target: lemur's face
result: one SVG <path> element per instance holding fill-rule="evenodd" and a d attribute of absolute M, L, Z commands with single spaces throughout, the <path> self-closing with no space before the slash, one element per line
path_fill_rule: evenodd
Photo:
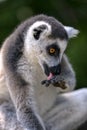
<path fill-rule="evenodd" d="M 38 21 L 34 23 L 28 30 L 27 34 L 25 38 L 25 47 L 27 51 L 27 53 L 30 57 L 30 55 L 34 55 L 34 57 L 35 57 L 45 73 L 49 78 L 50 74 L 55 75 L 57 75 L 61 73 L 61 60 L 64 52 L 67 46 L 67 42 L 68 38 L 64 38 L 58 37 L 53 37 L 52 34 L 52 29 L 51 25 L 43 21 Z M 68 35 L 66 31 L 63 26 L 62 26 L 64 32 L 62 33 L 66 33 L 68 37 Z M 35 60 L 34 58 L 33 60 Z"/>

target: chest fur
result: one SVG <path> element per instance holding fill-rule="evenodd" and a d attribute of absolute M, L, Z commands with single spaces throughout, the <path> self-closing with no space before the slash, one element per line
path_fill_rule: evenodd
<path fill-rule="evenodd" d="M 17 65 L 19 66 L 18 69 L 19 72 L 27 82 L 30 82 L 31 86 L 28 87 L 32 87 L 34 94 L 33 94 L 35 102 L 36 102 L 36 105 L 41 115 L 43 115 L 53 104 L 55 100 L 57 95 L 56 88 L 55 88 L 52 86 L 46 87 L 42 85 L 41 86 L 41 81 L 46 79 L 47 78 L 44 73 L 39 64 L 36 63 L 34 66 L 30 63 L 28 63 L 24 61 L 24 64 L 22 61 L 23 66 L 22 67 L 21 62 Z"/>

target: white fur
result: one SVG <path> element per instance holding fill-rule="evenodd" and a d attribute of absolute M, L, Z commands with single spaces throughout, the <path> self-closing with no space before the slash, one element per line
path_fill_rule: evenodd
<path fill-rule="evenodd" d="M 26 35 L 25 36 L 25 41 L 23 42 L 25 42 L 24 46 L 25 50 L 24 48 L 25 57 L 26 55 L 28 58 L 28 55 L 31 60 L 33 59 L 33 54 L 36 53 L 37 56 L 39 54 L 37 54 L 39 51 L 38 52 L 35 50 L 39 50 L 38 49 L 39 44 L 41 44 L 43 39 L 44 42 L 45 40 L 46 39 L 47 42 L 48 37 L 47 40 L 46 38 L 48 36 L 51 34 L 51 26 L 47 23 L 43 21 L 38 21 L 34 23 L 28 30 Z M 46 25 L 47 27 L 48 28 L 44 30 L 41 35 L 39 40 L 36 40 L 33 35 L 34 31 L 33 33 L 33 29 L 39 27 L 41 25 Z M 38 43 L 38 47 L 37 45 Z M 43 47 L 43 44 L 42 45 Z"/>
<path fill-rule="evenodd" d="M 47 28 L 44 32 L 42 36 L 42 37 L 39 38 L 43 39 L 41 38 L 46 37 L 51 34 L 51 26 L 47 23 L 43 21 L 38 21 L 36 22 L 29 28 L 25 37 L 25 43 L 28 44 L 32 44 L 32 42 L 35 42 L 36 45 L 38 41 L 37 39 L 37 42 L 33 36 L 33 29 L 34 29 L 40 26 L 41 25 L 46 25 L 47 27 Z M 29 45 L 26 46 L 29 48 Z M 28 50 L 29 50 L 29 49 L 28 48 Z"/>
<path fill-rule="evenodd" d="M 65 40 L 58 39 L 57 41 L 60 48 L 61 53 L 60 54 L 60 60 L 59 58 L 60 61 L 58 62 L 61 62 L 61 59 L 64 52 L 67 46 L 67 41 Z"/>
<path fill-rule="evenodd" d="M 65 29 L 67 33 L 69 38 L 72 38 L 77 36 L 79 32 L 80 31 L 72 27 L 66 26 L 64 26 Z"/>

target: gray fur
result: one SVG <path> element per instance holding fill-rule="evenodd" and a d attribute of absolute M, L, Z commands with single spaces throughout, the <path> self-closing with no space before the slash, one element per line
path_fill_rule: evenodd
<path fill-rule="evenodd" d="M 86 119 L 86 93 L 86 89 L 73 92 L 69 92 L 73 90 L 75 86 L 76 82 L 75 74 L 73 69 L 69 62 L 67 57 L 64 53 L 67 46 L 68 38 L 72 37 L 78 33 L 74 32 L 74 27 L 72 30 L 71 37 L 67 32 L 67 27 L 64 28 L 64 26 L 54 18 L 43 15 L 39 15 L 34 17 L 33 17 L 23 23 L 7 38 L 2 47 L 0 57 L 1 66 L 0 75 L 0 126 L 0 130 L 57 130 L 70 130 L 77 127 L 83 123 Z M 46 79 L 47 81 L 47 77 L 44 72 L 44 68 L 43 64 L 45 62 L 49 68 L 61 64 L 61 71 L 60 75 L 54 75 L 54 79 L 50 79 L 50 83 L 48 87 L 41 85 L 41 81 Z M 47 53 L 46 48 L 55 44 L 60 50 L 58 56 L 51 56 Z M 59 93 L 67 92 L 66 94 L 59 94 Z M 77 107 L 79 106 L 79 112 Z M 56 82 L 57 86 L 54 85 Z M 80 101 L 79 99 L 80 96 Z"/>

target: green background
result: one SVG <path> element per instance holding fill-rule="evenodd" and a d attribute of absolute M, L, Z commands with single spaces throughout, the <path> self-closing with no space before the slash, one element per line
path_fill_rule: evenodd
<path fill-rule="evenodd" d="M 69 57 L 70 61 L 72 64 L 76 72 L 77 82 L 77 88 L 82 87 L 87 87 L 87 0 L 0 0 L 0 40 L 1 46 L 5 39 L 14 29 L 19 24 L 27 18 L 33 15 L 44 13 L 45 14 L 53 16 L 63 23 L 65 25 L 72 26 L 80 30 L 80 33 L 77 38 L 71 39 L 69 42 L 66 52 Z"/>

